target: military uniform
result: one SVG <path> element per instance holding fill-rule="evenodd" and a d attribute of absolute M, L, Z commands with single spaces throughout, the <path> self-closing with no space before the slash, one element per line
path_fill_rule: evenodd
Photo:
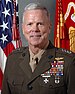
<path fill-rule="evenodd" d="M 33 73 L 32 73 L 31 69 L 29 65 L 29 59 L 30 57 L 28 47 L 24 48 L 25 47 L 16 50 L 12 52 L 9 56 L 7 60 L 4 76 L 3 82 L 2 93 L 3 94 L 75 94 L 75 73 L 74 75 L 75 69 L 75 54 L 71 52 L 64 49 L 61 49 L 55 48 L 50 42 L 46 50 L 43 54 L 36 68 Z"/>

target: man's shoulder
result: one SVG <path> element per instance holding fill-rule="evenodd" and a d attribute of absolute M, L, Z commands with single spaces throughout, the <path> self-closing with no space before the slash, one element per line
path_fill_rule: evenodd
<path fill-rule="evenodd" d="M 57 48 L 56 53 L 57 58 L 61 58 L 59 59 L 63 58 L 64 61 L 66 66 L 67 66 L 71 64 L 75 64 L 75 53 L 69 50 L 61 48 Z"/>
<path fill-rule="evenodd" d="M 62 55 L 66 56 L 71 57 L 75 56 L 75 53 L 69 50 L 62 48 L 57 48 L 56 52 L 61 55 Z"/>
<path fill-rule="evenodd" d="M 17 48 L 10 53 L 9 56 L 17 54 L 20 54 L 27 51 L 28 47 L 19 47 L 21 48 Z"/>

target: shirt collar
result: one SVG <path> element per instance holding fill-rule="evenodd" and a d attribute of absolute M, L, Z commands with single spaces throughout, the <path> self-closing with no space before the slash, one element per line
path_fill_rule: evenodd
<path fill-rule="evenodd" d="M 45 50 L 49 44 L 49 41 L 46 46 L 45 45 L 44 49 L 41 49 L 36 55 L 33 53 L 32 52 L 29 48 L 30 56 L 30 61 L 32 61 L 32 59 L 38 58 L 38 62 L 40 60 L 42 55 L 45 51 Z"/>

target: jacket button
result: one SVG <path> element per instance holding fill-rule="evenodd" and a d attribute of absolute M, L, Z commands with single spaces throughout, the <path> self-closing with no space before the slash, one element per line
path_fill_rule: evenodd
<path fill-rule="evenodd" d="M 25 54 L 25 53 L 23 53 L 22 55 L 24 58 Z"/>
<path fill-rule="evenodd" d="M 11 83 L 15 86 L 16 83 L 14 81 Z"/>
<path fill-rule="evenodd" d="M 50 85 L 48 86 L 51 88 L 54 86 Z"/>
<path fill-rule="evenodd" d="M 33 87 L 30 85 L 28 85 L 28 90 L 32 90 Z"/>

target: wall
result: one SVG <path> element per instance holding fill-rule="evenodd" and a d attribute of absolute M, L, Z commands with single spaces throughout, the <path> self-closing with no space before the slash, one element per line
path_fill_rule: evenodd
<path fill-rule="evenodd" d="M 53 44 L 54 42 L 54 27 L 55 13 L 55 5 L 56 1 L 54 0 L 21 0 L 17 1 L 19 2 L 19 28 L 22 42 L 23 46 L 26 46 L 27 44 L 27 42 L 23 34 L 22 33 L 22 27 L 21 29 L 22 25 L 21 27 L 22 23 L 22 16 L 24 7 L 29 3 L 34 2 L 40 2 L 47 7 L 49 11 L 51 16 L 50 16 L 52 24 L 51 34 L 50 34 L 49 38 L 52 42 Z"/>

